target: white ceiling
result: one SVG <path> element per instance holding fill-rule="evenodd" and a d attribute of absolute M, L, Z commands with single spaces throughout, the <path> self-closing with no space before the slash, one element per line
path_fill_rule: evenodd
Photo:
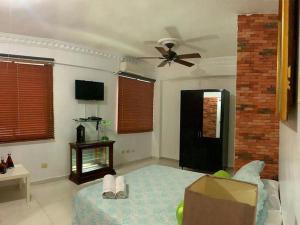
<path fill-rule="evenodd" d="M 200 48 L 207 50 L 199 52 L 205 57 L 215 57 L 236 55 L 236 15 L 240 14 L 265 13 L 277 13 L 278 0 L 58 0 L 0 0 L 0 32 L 12 33 L 66 41 L 102 50 L 134 56 L 157 56 L 158 52 L 151 46 L 145 45 L 143 41 L 153 41 L 170 36 L 167 31 L 168 26 L 172 30 L 177 30 L 183 40 L 214 35 L 218 38 L 207 39 L 203 37 L 201 41 L 187 42 L 199 48 L 179 47 L 178 52 L 183 53 L 195 52 Z"/>

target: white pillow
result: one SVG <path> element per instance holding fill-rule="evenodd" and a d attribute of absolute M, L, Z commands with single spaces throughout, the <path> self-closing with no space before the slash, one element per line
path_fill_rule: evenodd
<path fill-rule="evenodd" d="M 268 214 L 267 218 L 265 222 L 265 225 L 282 225 L 282 215 L 280 210 L 268 210 Z"/>
<path fill-rule="evenodd" d="M 266 179 L 262 179 L 263 182 L 265 186 L 266 191 L 267 189 L 268 194 L 273 194 L 278 196 L 279 198 L 279 182 L 274 180 Z"/>
<path fill-rule="evenodd" d="M 279 197 L 279 182 L 274 180 L 262 179 L 262 180 L 264 184 L 264 188 L 267 192 L 268 194 L 266 202 L 266 207 L 270 210 L 281 210 L 281 205 Z"/>

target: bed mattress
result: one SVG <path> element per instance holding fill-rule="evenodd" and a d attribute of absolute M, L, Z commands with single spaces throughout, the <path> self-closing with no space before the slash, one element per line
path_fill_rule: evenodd
<path fill-rule="evenodd" d="M 182 170 L 164 166 L 153 165 L 132 172 L 126 175 L 125 178 L 129 188 L 129 199 L 120 199 L 114 200 L 102 199 L 102 182 L 85 188 L 78 192 L 74 199 L 73 210 L 73 225 L 161 225 L 177 225 L 175 213 L 178 203 L 183 200 L 185 188 L 187 186 L 200 177 L 204 175 L 199 173 Z"/>
<path fill-rule="evenodd" d="M 152 165 L 147 167 L 137 170 L 125 175 L 125 178 L 129 188 L 129 199 L 102 199 L 102 182 L 87 187 L 78 192 L 74 198 L 73 207 L 73 225 L 162 225 L 178 225 L 175 214 L 178 203 L 183 200 L 185 188 L 194 181 L 204 175 L 204 174 L 157 165 Z M 271 213 L 273 221 L 268 219 L 266 225 L 281 225 L 281 217 L 274 221 L 276 211 Z"/>

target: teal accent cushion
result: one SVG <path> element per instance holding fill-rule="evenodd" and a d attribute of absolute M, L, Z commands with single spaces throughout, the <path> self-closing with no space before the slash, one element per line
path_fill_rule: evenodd
<path fill-rule="evenodd" d="M 268 216 L 268 209 L 265 203 L 264 206 L 262 210 L 260 212 L 257 219 L 256 224 L 257 225 L 265 225 L 265 222 Z"/>
<path fill-rule="evenodd" d="M 249 163 L 240 168 L 233 177 L 233 179 L 251 183 L 256 184 L 258 187 L 258 197 L 257 208 L 256 217 L 257 225 L 260 224 L 264 224 L 264 219 L 265 221 L 266 217 L 262 216 L 262 211 L 264 207 L 266 199 L 267 199 L 267 193 L 265 189 L 264 190 L 264 185 L 260 178 L 260 173 L 263 169 L 264 167 L 264 163 L 265 162 L 256 160 Z"/>
<path fill-rule="evenodd" d="M 241 167 L 237 172 L 238 173 L 242 173 L 246 172 L 250 173 L 254 175 L 255 174 L 259 176 L 263 169 L 265 165 L 264 161 L 256 160 L 255 160 Z"/>
<path fill-rule="evenodd" d="M 212 175 L 216 177 L 231 179 L 230 178 L 232 177 L 231 174 L 230 175 L 227 171 L 221 170 L 218 171 Z"/>

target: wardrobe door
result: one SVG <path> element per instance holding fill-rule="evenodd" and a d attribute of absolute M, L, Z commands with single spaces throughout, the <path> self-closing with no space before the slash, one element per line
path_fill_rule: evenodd
<path fill-rule="evenodd" d="M 199 139 L 198 150 L 199 151 L 198 155 L 201 155 L 201 160 L 197 161 L 199 162 L 197 169 L 204 172 L 208 172 L 213 173 L 221 169 L 222 169 L 222 142 L 220 138 L 208 138 L 202 137 L 204 138 Z"/>
<path fill-rule="evenodd" d="M 201 135 L 202 119 L 202 106 L 203 92 L 199 90 L 191 90 L 193 91 L 187 90 L 189 91 L 181 91 L 181 105 L 180 128 L 180 166 L 183 167 L 197 168 L 201 162 L 201 154 L 199 154 L 199 139 Z"/>

